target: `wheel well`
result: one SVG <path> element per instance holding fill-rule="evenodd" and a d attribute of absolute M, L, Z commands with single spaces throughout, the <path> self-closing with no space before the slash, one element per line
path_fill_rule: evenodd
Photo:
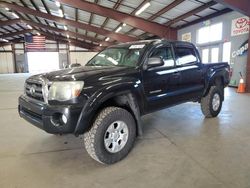
<path fill-rule="evenodd" d="M 224 78 L 221 76 L 217 76 L 219 77 L 216 77 L 210 87 L 213 85 L 214 86 L 218 87 L 220 89 L 222 97 L 223 102 L 224 100 Z"/>
<path fill-rule="evenodd" d="M 224 101 L 224 80 L 223 76 L 216 76 L 214 79 L 209 82 L 207 87 L 204 93 L 203 92 L 203 97 L 207 95 L 209 91 L 212 86 L 217 86 L 221 89 L 223 98 Z"/>
<path fill-rule="evenodd" d="M 140 110 L 135 100 L 135 97 L 131 94 L 125 94 L 123 95 L 115 96 L 108 99 L 101 104 L 96 111 L 94 116 L 91 119 L 91 126 L 93 123 L 97 116 L 104 108 L 112 106 L 122 108 L 128 111 L 134 117 L 136 124 L 136 130 L 137 136 L 140 136 L 142 133 L 140 119 Z"/>
<path fill-rule="evenodd" d="M 219 86 L 223 86 L 224 88 L 224 78 L 221 76 L 219 76 L 215 78 L 212 84 L 212 85 Z"/>

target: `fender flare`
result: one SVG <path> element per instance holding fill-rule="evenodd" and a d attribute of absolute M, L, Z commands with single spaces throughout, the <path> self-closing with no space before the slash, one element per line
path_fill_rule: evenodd
<path fill-rule="evenodd" d="M 135 119 L 137 128 L 137 132 L 138 136 L 142 136 L 141 110 L 142 112 L 141 105 L 143 104 L 142 99 L 143 96 L 141 96 L 142 92 L 142 88 L 141 84 L 136 87 L 134 87 L 134 83 L 128 82 L 127 83 L 123 83 L 117 84 L 111 87 L 107 86 L 94 93 L 87 101 L 82 110 L 78 119 L 74 133 L 76 135 L 82 134 L 88 130 L 92 125 L 91 124 L 92 119 L 97 115 L 96 113 L 103 103 L 115 97 L 127 96 L 123 99 L 129 104 L 129 107 Z M 139 100 L 141 104 L 138 104 L 137 100 Z"/>
<path fill-rule="evenodd" d="M 203 91 L 203 96 L 206 96 L 208 93 L 210 89 L 210 88 L 213 84 L 217 78 L 222 78 L 224 81 L 224 77 L 223 70 L 216 70 L 214 71 L 208 75 L 208 76 L 205 83 L 206 83 L 205 86 L 204 93 Z M 223 86 L 224 88 L 224 85 Z"/>

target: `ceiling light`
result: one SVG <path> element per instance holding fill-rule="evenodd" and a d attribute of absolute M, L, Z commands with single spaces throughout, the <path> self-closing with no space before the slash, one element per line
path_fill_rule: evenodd
<path fill-rule="evenodd" d="M 29 25 L 26 26 L 30 29 L 34 29 Z"/>
<path fill-rule="evenodd" d="M 108 37 L 104 40 L 107 41 L 111 40 L 110 39 L 110 37 Z"/>
<path fill-rule="evenodd" d="M 64 25 L 64 30 L 68 30 L 67 26 Z"/>
<path fill-rule="evenodd" d="M 58 12 L 60 17 L 63 17 L 63 13 L 62 9 L 59 9 Z"/>
<path fill-rule="evenodd" d="M 38 31 L 37 34 L 39 37 L 41 35 Z"/>
<path fill-rule="evenodd" d="M 7 7 L 4 9 L 7 11 L 11 10 Z"/>
<path fill-rule="evenodd" d="M 99 44 L 99 46 L 102 46 L 102 44 Z"/>
<path fill-rule="evenodd" d="M 140 14 L 144 11 L 151 5 L 150 2 L 148 2 L 146 3 L 134 14 L 138 16 Z"/>
<path fill-rule="evenodd" d="M 117 33 L 123 28 L 120 26 L 114 31 Z"/>
<path fill-rule="evenodd" d="M 69 35 L 67 33 L 67 38 L 69 38 Z"/>
<path fill-rule="evenodd" d="M 56 1 L 55 2 L 56 6 L 59 7 L 61 6 L 60 2 Z"/>
<path fill-rule="evenodd" d="M 6 42 L 10 42 L 6 39 L 0 38 L 0 41 Z"/>
<path fill-rule="evenodd" d="M 16 13 L 12 12 L 12 14 L 15 18 L 19 18 L 19 17 Z"/>
<path fill-rule="evenodd" d="M 128 24 L 125 23 L 123 23 L 123 27 L 124 27 Z"/>

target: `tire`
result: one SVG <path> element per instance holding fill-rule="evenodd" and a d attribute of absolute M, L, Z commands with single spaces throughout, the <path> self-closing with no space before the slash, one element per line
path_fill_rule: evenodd
<path fill-rule="evenodd" d="M 212 86 L 209 91 L 207 95 L 201 99 L 201 108 L 202 112 L 206 118 L 210 118 L 217 117 L 221 110 L 222 106 L 223 93 L 223 89 L 220 89 L 220 88 L 216 86 Z M 213 104 L 213 100 L 214 98 L 214 102 Z M 215 102 L 216 101 L 218 102 Z"/>
<path fill-rule="evenodd" d="M 91 157 L 95 160 L 103 164 L 113 164 L 125 158 L 133 147 L 135 141 L 136 135 L 136 124 L 134 119 L 132 115 L 126 110 L 121 108 L 115 107 L 107 107 L 100 112 L 94 122 L 92 127 L 89 131 L 84 134 L 84 142 L 86 150 Z M 118 131 L 113 134 L 110 133 L 114 130 Z M 125 127 L 120 131 L 120 127 Z M 110 140 L 114 140 L 111 143 Z M 120 148 L 120 150 L 117 149 Z"/>

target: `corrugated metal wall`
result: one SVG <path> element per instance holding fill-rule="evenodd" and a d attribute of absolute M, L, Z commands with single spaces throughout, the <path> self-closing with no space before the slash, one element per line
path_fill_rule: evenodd
<path fill-rule="evenodd" d="M 13 54 L 10 52 L 0 52 L 0 73 L 6 74 L 7 73 L 14 73 L 14 65 Z"/>
<path fill-rule="evenodd" d="M 82 65 L 85 65 L 92 57 L 96 55 L 96 52 L 70 52 L 70 63 L 73 64 L 77 62 L 78 63 Z"/>

